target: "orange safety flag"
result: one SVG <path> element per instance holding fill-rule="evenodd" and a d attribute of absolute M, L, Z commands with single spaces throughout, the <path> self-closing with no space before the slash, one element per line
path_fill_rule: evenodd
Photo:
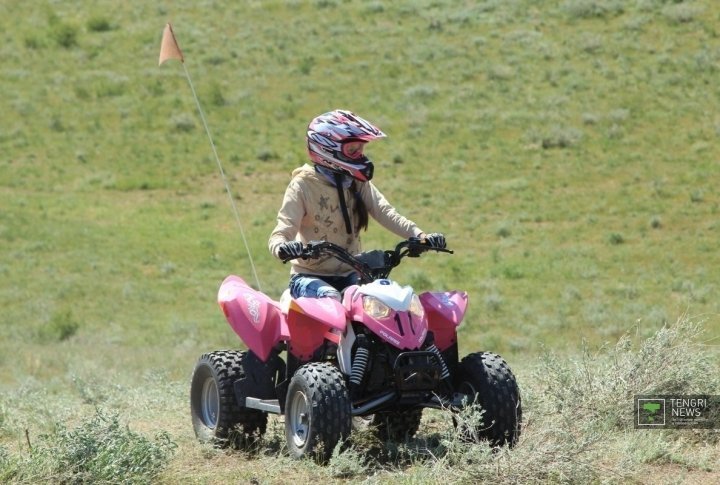
<path fill-rule="evenodd" d="M 164 29 L 162 39 L 158 65 L 160 65 L 167 60 L 172 59 L 177 59 L 184 63 L 184 58 L 182 53 L 176 40 L 170 23 L 167 23 Z"/>

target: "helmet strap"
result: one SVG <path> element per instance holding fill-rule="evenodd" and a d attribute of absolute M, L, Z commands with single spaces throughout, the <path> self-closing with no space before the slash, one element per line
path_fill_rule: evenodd
<path fill-rule="evenodd" d="M 349 215 L 347 206 L 344 195 L 344 191 L 342 182 L 343 180 L 343 175 L 336 172 L 334 175 L 335 179 L 335 183 L 338 193 L 340 205 L 342 212 L 346 228 L 347 234 L 352 234 L 352 229 Z"/>

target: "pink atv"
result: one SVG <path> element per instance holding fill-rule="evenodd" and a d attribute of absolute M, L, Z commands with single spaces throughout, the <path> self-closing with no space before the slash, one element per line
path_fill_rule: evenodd
<path fill-rule="evenodd" d="M 353 426 L 371 422 L 383 439 L 399 440 L 413 436 L 419 428 L 423 407 L 458 410 L 476 403 L 484 410 L 482 425 L 460 431 L 473 440 L 488 440 L 492 446 L 514 445 L 520 435 L 521 400 L 515 377 L 503 358 L 490 352 L 471 353 L 459 361 L 456 331 L 466 312 L 467 293 L 458 291 L 417 293 L 387 278 L 405 256 L 416 257 L 429 250 L 452 253 L 445 249 L 433 248 L 413 237 L 398 244 L 394 250 L 366 252 L 355 256 L 328 241 L 310 242 L 304 249 L 303 258 L 334 257 L 357 270 L 361 282 L 344 290 L 341 302 L 331 298 L 291 298 L 287 289 L 279 303 L 248 286 L 239 276 L 228 276 L 219 289 L 218 301 L 231 327 L 248 347 L 247 351 L 226 350 L 203 354 L 195 368 L 191 385 L 191 414 L 196 437 L 223 446 L 247 447 L 266 431 L 267 413 L 284 414 L 288 450 L 294 457 L 311 456 L 327 459 L 337 444 L 348 437 Z"/>

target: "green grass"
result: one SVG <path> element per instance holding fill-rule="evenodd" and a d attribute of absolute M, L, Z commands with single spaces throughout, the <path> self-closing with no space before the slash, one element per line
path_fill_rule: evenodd
<path fill-rule="evenodd" d="M 540 365 L 545 348 L 568 360 L 616 341 L 629 331 L 641 342 L 683 315 L 704 323 L 709 354 L 717 357 L 720 317 L 718 266 L 720 153 L 718 5 L 710 0 L 605 2 L 589 0 L 456 2 L 431 0 L 384 2 L 345 1 L 177 2 L 170 6 L 141 2 L 5 2 L 0 5 L 0 110 L 0 388 L 3 396 L 36 395 L 66 403 L 115 395 L 111 409 L 129 410 L 134 402 L 177 410 L 149 424 L 141 411 L 131 415 L 151 436 L 165 428 L 187 453 L 173 459 L 170 472 L 209 477 L 189 463 L 204 456 L 188 435 L 187 380 L 196 358 L 205 351 L 240 345 L 214 302 L 219 283 L 230 272 L 252 281 L 252 270 L 183 71 L 176 61 L 156 66 L 164 22 L 172 21 L 235 197 L 264 292 L 277 297 L 286 285 L 288 269 L 268 254 L 266 242 L 291 169 L 305 161 L 304 128 L 313 115 L 338 107 L 349 108 L 377 123 L 390 136 L 367 149 L 376 164 L 376 183 L 394 205 L 428 231 L 444 231 L 455 255 L 429 255 L 397 269 L 393 276 L 420 289 L 464 289 L 470 293 L 469 313 L 461 330 L 461 352 L 496 350 L 526 377 Z M 46 431 L 46 420 L 84 422 L 94 411 L 74 404 L 60 413 L 43 402 L 2 397 L 0 410 L 19 405 L 18 413 L 2 412 L 0 446 L 21 449 L 24 428 Z M 375 226 L 363 237 L 365 248 L 390 248 L 397 239 Z M 168 399 L 138 394 L 160 378 Z M 236 466 L 237 458 L 211 455 L 218 465 Z M 108 391 L 108 380 L 124 392 Z"/>
<path fill-rule="evenodd" d="M 291 468 L 297 481 L 354 482 L 370 477 L 378 483 L 432 483 L 441 480 L 457 483 L 496 481 L 515 483 L 584 482 L 608 481 L 619 484 L 648 475 L 658 482 L 684 477 L 690 481 L 709 483 L 717 479 L 718 439 L 716 431 L 633 430 L 633 397 L 638 393 L 720 393 L 717 363 L 704 341 L 702 325 L 683 319 L 634 344 L 630 334 L 600 350 L 583 349 L 571 359 L 547 349 L 530 365 L 517 367 L 523 398 L 524 431 L 519 444 L 512 450 L 502 449 L 492 454 L 488 448 L 466 443 L 455 433 L 449 411 L 425 411 L 419 433 L 406 443 L 382 442 L 370 431 L 355 432 L 324 467 L 311 461 L 295 462 L 287 456 L 283 424 L 280 418 L 272 417 L 266 434 L 255 450 L 235 453 L 198 444 L 187 424 L 187 384 L 149 371 L 139 377 L 119 374 L 115 380 L 107 380 L 93 368 L 75 369 L 71 380 L 26 381 L 20 389 L 4 394 L 0 406 L 0 478 L 17 483 L 33 483 L 44 480 L 112 482 L 122 479 L 130 483 L 232 483 L 256 480 L 262 483 L 284 483 Z M 461 423 L 482 421 L 483 415 L 470 408 L 456 418 Z"/>

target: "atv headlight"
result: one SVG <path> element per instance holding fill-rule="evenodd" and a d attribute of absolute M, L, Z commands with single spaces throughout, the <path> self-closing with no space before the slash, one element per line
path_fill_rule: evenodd
<path fill-rule="evenodd" d="M 422 305 L 418 296 L 417 295 L 413 295 L 410 306 L 410 312 L 415 316 L 421 320 L 424 318 L 424 309 Z"/>
<path fill-rule="evenodd" d="M 363 307 L 365 312 L 370 316 L 377 319 L 387 317 L 390 313 L 391 309 L 385 304 L 376 298 L 371 296 L 365 295 L 363 298 Z"/>

